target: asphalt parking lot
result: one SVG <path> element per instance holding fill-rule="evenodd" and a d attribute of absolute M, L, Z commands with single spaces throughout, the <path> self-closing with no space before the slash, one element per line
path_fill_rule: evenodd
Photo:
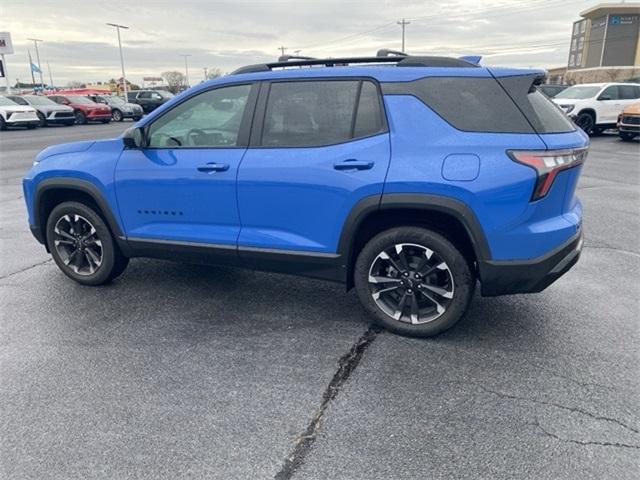
<path fill-rule="evenodd" d="M 469 314 L 451 331 L 429 340 L 408 339 L 372 329 L 354 294 L 337 285 L 287 276 L 139 259 L 112 285 L 99 288 L 80 287 L 62 275 L 28 230 L 19 180 L 39 150 L 54 143 L 118 135 L 128 124 L 79 126 L 0 132 L 0 477 L 10 479 L 165 478 L 284 479 L 461 478 L 524 479 L 636 479 L 640 462 L 640 385 L 638 378 L 640 343 L 640 143 L 622 143 L 614 134 L 594 138 L 578 189 L 585 208 L 586 245 L 580 263 L 542 294 L 486 299 L 476 296 Z"/>

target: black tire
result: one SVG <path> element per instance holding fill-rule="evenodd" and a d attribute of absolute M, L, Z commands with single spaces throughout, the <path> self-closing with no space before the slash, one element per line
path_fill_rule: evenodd
<path fill-rule="evenodd" d="M 591 130 L 591 136 L 600 136 L 606 129 L 607 128 L 603 127 L 594 126 Z"/>
<path fill-rule="evenodd" d="M 467 309 L 475 288 L 475 278 L 466 259 L 450 241 L 438 233 L 424 228 L 412 227 L 398 227 L 380 233 L 370 240 L 360 252 L 357 258 L 354 271 L 354 281 L 356 290 L 362 304 L 380 326 L 398 334 L 416 337 L 428 337 L 436 335 L 450 328 L 458 322 Z M 427 262 L 445 263 L 447 276 L 449 280 L 451 290 L 449 299 L 437 297 L 441 303 L 448 303 L 441 314 L 439 303 L 424 299 L 421 295 L 434 298 L 432 288 L 437 286 L 431 282 L 430 275 L 446 274 L 436 266 L 423 265 L 424 269 L 416 268 L 428 274 L 420 280 L 414 280 L 408 288 L 403 286 L 393 287 L 399 290 L 393 294 L 404 295 L 412 294 L 418 298 L 415 302 L 424 301 L 433 303 L 433 308 L 437 310 L 430 320 L 428 315 L 424 323 L 413 323 L 396 319 L 382 309 L 374 299 L 374 289 L 378 286 L 369 282 L 369 274 L 377 266 L 383 252 L 393 249 L 397 245 L 402 245 L 409 250 L 407 258 L 411 258 L 411 249 L 419 247 L 426 252 L 430 250 L 432 253 Z M 397 272 L 397 277 L 392 281 L 404 283 L 403 274 Z M 415 319 L 420 321 L 421 312 Z"/>
<path fill-rule="evenodd" d="M 39 119 L 39 125 L 40 127 L 44 127 L 47 126 L 47 121 L 45 117 L 41 112 L 37 112 L 37 115 Z"/>
<path fill-rule="evenodd" d="M 627 132 L 619 132 L 619 136 L 622 141 L 627 141 L 627 142 L 631 141 L 635 138 L 636 134 Z"/>
<path fill-rule="evenodd" d="M 46 231 L 46 239 L 48 247 L 54 260 L 63 273 L 80 284 L 94 286 L 107 283 L 117 277 L 126 269 L 129 259 L 122 255 L 107 225 L 100 215 L 91 207 L 79 202 L 65 202 L 56 206 L 52 211 L 47 220 Z M 99 239 L 100 247 L 95 247 L 100 256 L 100 262 L 97 268 L 92 265 L 87 254 L 78 250 L 76 245 L 80 245 L 80 236 L 87 233 L 87 224 L 95 229 L 95 233 L 91 237 L 94 246 Z M 85 226 L 84 230 L 79 227 L 73 246 L 61 245 L 60 247 L 56 244 L 56 240 L 62 239 L 67 241 L 68 236 L 61 236 L 55 232 L 56 225 L 70 224 L 74 222 L 70 230 L 73 234 L 73 225 Z M 81 268 L 89 269 L 93 267 L 95 271 L 82 273 L 77 267 L 79 258 Z M 65 253 L 64 249 L 80 251 L 77 256 L 72 253 L 64 258 Z M 72 221 L 66 222 L 65 217 Z M 71 263 L 75 264 L 75 269 Z"/>
<path fill-rule="evenodd" d="M 7 129 L 6 123 L 3 117 L 0 114 L 0 131 L 3 131 Z"/>
<path fill-rule="evenodd" d="M 85 114 L 81 111 L 76 111 L 75 114 L 75 123 L 80 124 L 87 124 L 87 119 Z"/>
<path fill-rule="evenodd" d="M 581 112 L 577 117 L 575 123 L 586 133 L 590 135 L 595 125 L 595 118 L 593 114 L 589 112 Z"/>
<path fill-rule="evenodd" d="M 118 122 L 122 122 L 124 119 L 124 117 L 122 113 L 119 109 L 114 109 L 112 112 L 112 120 Z"/>

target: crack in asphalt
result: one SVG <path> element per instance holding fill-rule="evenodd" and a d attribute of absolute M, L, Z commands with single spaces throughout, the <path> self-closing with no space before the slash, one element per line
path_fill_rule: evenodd
<path fill-rule="evenodd" d="M 585 244 L 583 248 L 597 249 L 601 249 L 615 251 L 619 253 L 627 254 L 633 256 L 640 257 L 640 253 L 619 248 L 615 247 L 605 244 L 599 245 Z"/>
<path fill-rule="evenodd" d="M 553 402 L 548 402 L 515 395 L 489 389 L 479 384 L 473 383 L 472 384 L 484 391 L 502 398 L 528 402 L 541 405 L 550 406 L 575 413 L 578 413 L 587 416 L 596 420 L 605 421 L 617 424 L 623 428 L 636 434 L 640 434 L 640 430 L 637 429 L 615 418 L 598 415 L 578 407 L 573 407 Z"/>
<path fill-rule="evenodd" d="M 281 468 L 274 477 L 275 480 L 290 480 L 303 461 L 316 439 L 321 420 L 329 405 L 337 396 L 341 389 L 358 365 L 367 349 L 373 342 L 382 330 L 376 326 L 370 326 L 364 333 L 338 361 L 338 367 L 322 396 L 321 405 L 304 431 L 297 439 L 291 454 L 286 458 Z"/>
<path fill-rule="evenodd" d="M 616 442 L 607 442 L 589 441 L 577 440 L 568 438 L 564 438 L 556 434 L 549 431 L 542 426 L 537 419 L 536 419 L 533 425 L 546 435 L 559 441 L 567 443 L 571 443 L 583 446 L 599 446 L 612 447 L 623 448 L 640 449 L 640 445 L 635 445 L 627 444 Z"/>
<path fill-rule="evenodd" d="M 52 262 L 52 258 L 47 260 L 43 261 L 29 266 L 2 276 L 0 276 L 0 280 L 3 280 L 10 277 L 20 273 L 22 273 L 29 270 L 48 263 Z"/>

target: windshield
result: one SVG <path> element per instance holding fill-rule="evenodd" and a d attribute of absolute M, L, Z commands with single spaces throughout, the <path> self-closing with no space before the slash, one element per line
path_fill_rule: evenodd
<path fill-rule="evenodd" d="M 600 90 L 602 86 L 592 86 L 576 85 L 568 88 L 557 94 L 554 98 L 559 99 L 585 99 L 595 97 Z"/>
<path fill-rule="evenodd" d="M 48 98 L 43 96 L 37 95 L 24 95 L 24 97 L 30 104 L 35 105 L 57 105 L 57 104 Z"/>
<path fill-rule="evenodd" d="M 64 97 L 66 98 L 72 103 L 81 104 L 92 105 L 96 102 L 94 102 L 87 97 L 72 95 Z"/>
<path fill-rule="evenodd" d="M 18 104 L 9 99 L 5 97 L 0 96 L 0 106 L 17 106 Z"/>
<path fill-rule="evenodd" d="M 158 93 L 165 98 L 170 98 L 174 96 L 174 94 L 170 92 L 162 90 L 157 90 L 157 94 Z"/>

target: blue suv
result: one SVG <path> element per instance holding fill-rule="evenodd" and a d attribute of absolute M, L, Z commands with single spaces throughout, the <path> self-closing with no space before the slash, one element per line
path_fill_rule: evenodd
<path fill-rule="evenodd" d="M 23 182 L 31 230 L 67 276 L 84 285 L 104 284 L 122 273 L 133 256 L 237 266 L 299 275 L 339 282 L 355 288 L 364 307 L 382 327 L 404 335 L 432 336 L 454 325 L 466 311 L 478 280 L 484 296 L 542 291 L 576 263 L 582 249 L 581 204 L 574 193 L 588 146 L 588 137 L 536 88 L 545 74 L 536 70 L 480 67 L 477 59 L 388 55 L 372 57 L 336 59 L 282 59 L 276 63 L 246 66 L 229 75 L 189 89 L 151 113 L 119 138 L 51 146 L 39 154 Z"/>

